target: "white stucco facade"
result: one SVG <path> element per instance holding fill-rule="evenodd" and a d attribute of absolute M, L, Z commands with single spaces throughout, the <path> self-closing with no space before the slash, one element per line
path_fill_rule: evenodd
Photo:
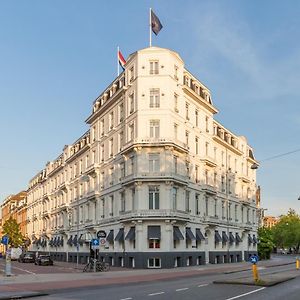
<path fill-rule="evenodd" d="M 208 88 L 186 70 L 184 63 L 177 53 L 167 49 L 151 47 L 136 52 L 129 56 L 125 70 L 94 102 L 91 114 L 86 121 L 90 129 L 73 144 L 65 147 L 57 159 L 48 163 L 45 168 L 30 181 L 28 193 L 28 235 L 37 241 L 31 245 L 32 250 L 49 251 L 58 259 L 85 261 L 89 251 L 89 241 L 100 230 L 104 230 L 108 236 L 106 243 L 100 247 L 99 256 L 114 265 L 137 267 L 171 267 L 210 263 L 232 262 L 247 259 L 248 255 L 256 252 L 257 221 L 256 216 L 256 171 L 250 168 L 255 161 L 252 148 L 248 145 L 245 137 L 236 135 L 214 119 L 217 111 Z"/>

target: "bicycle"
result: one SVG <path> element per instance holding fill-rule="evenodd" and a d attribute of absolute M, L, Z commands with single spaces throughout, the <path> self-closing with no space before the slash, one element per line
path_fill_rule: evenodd
<path fill-rule="evenodd" d="M 110 267 L 109 263 L 107 263 L 100 261 L 96 259 L 91 258 L 90 260 L 85 266 L 83 270 L 83 272 L 95 272 L 93 271 L 100 272 L 105 271 L 105 272 L 109 270 L 110 268 Z"/>

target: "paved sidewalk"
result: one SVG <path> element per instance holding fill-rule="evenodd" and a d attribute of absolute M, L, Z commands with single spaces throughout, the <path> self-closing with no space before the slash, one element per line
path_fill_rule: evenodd
<path fill-rule="evenodd" d="M 31 296 L 35 293 L 45 293 L 56 290 L 72 288 L 128 283 L 147 282 L 147 281 L 172 279 L 182 277 L 194 276 L 202 274 L 206 275 L 219 273 L 224 274 L 251 270 L 251 264 L 248 262 L 230 264 L 210 265 L 198 266 L 170 269 L 128 269 L 112 267 L 109 272 L 87 273 L 82 273 L 83 265 L 79 265 L 79 270 L 76 264 L 63 262 L 55 262 L 55 265 L 66 268 L 78 270 L 78 272 L 54 274 L 30 274 L 7 277 L 0 275 L 0 299 L 12 299 L 18 297 L 27 297 L 30 290 Z M 292 257 L 283 259 L 275 258 L 268 261 L 259 262 L 259 267 L 268 267 L 292 264 L 295 263 L 295 259 Z M 246 284 L 251 284 L 247 278 L 240 278 Z"/>

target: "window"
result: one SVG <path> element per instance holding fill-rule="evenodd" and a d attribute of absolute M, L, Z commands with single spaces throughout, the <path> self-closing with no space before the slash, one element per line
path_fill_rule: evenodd
<path fill-rule="evenodd" d="M 101 160 L 103 163 L 104 159 L 104 144 L 102 144 L 101 147 Z"/>
<path fill-rule="evenodd" d="M 195 124 L 197 128 L 199 125 L 199 111 L 197 110 L 195 110 Z"/>
<path fill-rule="evenodd" d="M 190 177 L 190 163 L 188 162 L 186 162 L 186 174 L 189 179 Z"/>
<path fill-rule="evenodd" d="M 124 135 L 122 130 L 119 134 L 119 150 L 121 150 L 123 146 L 124 142 Z"/>
<path fill-rule="evenodd" d="M 128 167 L 128 174 L 133 174 L 134 172 L 134 156 L 132 156 L 129 158 Z"/>
<path fill-rule="evenodd" d="M 103 189 L 104 187 L 104 172 L 101 172 L 100 175 L 100 188 Z"/>
<path fill-rule="evenodd" d="M 158 154 L 149 154 L 149 172 L 159 172 L 160 170 L 160 155 Z"/>
<path fill-rule="evenodd" d="M 209 154 L 209 144 L 207 141 L 205 144 L 205 151 L 207 157 Z"/>
<path fill-rule="evenodd" d="M 159 74 L 159 62 L 157 61 L 150 61 L 150 73 L 151 75 L 155 74 Z"/>
<path fill-rule="evenodd" d="M 136 207 L 135 202 L 135 188 L 132 188 L 131 191 L 132 205 L 132 211 L 135 211 L 135 205 Z"/>
<path fill-rule="evenodd" d="M 215 199 L 214 208 L 214 214 L 216 218 L 217 216 L 217 199 Z"/>
<path fill-rule="evenodd" d="M 174 166 L 174 173 L 177 174 L 178 170 L 178 157 L 177 156 L 173 156 Z"/>
<path fill-rule="evenodd" d="M 129 70 L 129 82 L 131 83 L 134 79 L 134 67 L 132 66 Z"/>
<path fill-rule="evenodd" d="M 160 240 L 158 239 L 150 239 L 149 241 L 148 239 L 149 247 L 149 248 L 154 249 L 159 249 L 160 247 Z"/>
<path fill-rule="evenodd" d="M 113 139 L 110 139 L 109 144 L 109 154 L 111 158 L 113 155 Z"/>
<path fill-rule="evenodd" d="M 223 219 L 227 218 L 225 216 L 225 203 L 226 202 L 222 201 L 222 219 Z"/>
<path fill-rule="evenodd" d="M 156 186 L 153 186 L 149 187 L 149 209 L 153 210 L 154 209 L 159 209 L 159 188 Z"/>
<path fill-rule="evenodd" d="M 178 137 L 178 125 L 176 124 L 174 124 L 174 137 L 177 141 Z"/>
<path fill-rule="evenodd" d="M 151 268 L 160 268 L 161 266 L 161 262 L 160 258 L 149 258 L 148 261 L 148 267 Z"/>
<path fill-rule="evenodd" d="M 178 80 L 178 66 L 174 65 L 174 79 L 177 80 Z"/>
<path fill-rule="evenodd" d="M 150 108 L 159 108 L 160 106 L 160 89 L 154 88 L 155 89 L 150 89 Z"/>
<path fill-rule="evenodd" d="M 189 133 L 187 130 L 185 134 L 186 140 L 186 146 L 189 147 Z"/>
<path fill-rule="evenodd" d="M 112 111 L 109 116 L 110 116 L 109 119 L 110 129 L 113 129 L 114 125 L 114 114 Z"/>
<path fill-rule="evenodd" d="M 92 131 L 92 141 L 95 141 L 96 139 L 96 126 L 93 126 Z"/>
<path fill-rule="evenodd" d="M 120 164 L 120 179 L 124 178 L 125 176 L 125 163 L 123 162 L 121 163 Z"/>
<path fill-rule="evenodd" d="M 119 123 L 121 123 L 124 119 L 124 109 L 123 104 L 122 102 L 119 106 Z"/>
<path fill-rule="evenodd" d="M 174 97 L 174 108 L 175 112 L 179 113 L 177 112 L 179 112 L 178 105 L 178 96 L 175 92 Z"/>
<path fill-rule="evenodd" d="M 113 185 L 114 177 L 114 169 L 112 166 L 109 170 L 109 184 L 112 185 Z"/>
<path fill-rule="evenodd" d="M 238 205 L 235 205 L 235 213 L 234 211 L 235 216 L 235 220 L 237 223 L 238 219 L 237 213 L 238 207 Z"/>
<path fill-rule="evenodd" d="M 209 132 L 209 118 L 206 116 L 205 120 L 206 124 L 206 132 Z"/>
<path fill-rule="evenodd" d="M 196 164 L 195 167 L 195 180 L 197 184 L 199 181 L 199 168 Z"/>
<path fill-rule="evenodd" d="M 199 139 L 197 136 L 195 139 L 195 153 L 198 154 L 199 154 Z"/>
<path fill-rule="evenodd" d="M 205 170 L 205 184 L 208 185 L 209 183 L 209 181 L 208 170 Z"/>
<path fill-rule="evenodd" d="M 130 114 L 134 112 L 134 93 L 133 93 L 129 95 L 129 112 Z"/>
<path fill-rule="evenodd" d="M 125 194 L 126 193 L 122 192 L 120 194 L 121 210 L 119 211 L 124 212 L 125 212 L 126 209 L 125 204 L 126 206 L 125 199 Z"/>
<path fill-rule="evenodd" d="M 209 210 L 209 204 L 208 200 L 209 202 L 208 196 L 205 196 L 205 212 L 206 216 L 208 216 Z"/>
<path fill-rule="evenodd" d="M 108 215 L 113 216 L 114 214 L 114 197 L 112 194 L 110 197 L 110 214 Z"/>
<path fill-rule="evenodd" d="M 217 149 L 218 148 L 214 147 L 214 159 L 216 162 L 217 153 Z"/>
<path fill-rule="evenodd" d="M 104 120 L 103 118 L 100 122 L 100 124 L 101 136 L 105 135 L 104 134 Z"/>
<path fill-rule="evenodd" d="M 186 103 L 186 120 L 189 120 L 189 105 L 190 104 Z"/>
<path fill-rule="evenodd" d="M 129 141 L 133 141 L 134 137 L 134 123 L 130 123 L 132 124 L 129 124 Z"/>
<path fill-rule="evenodd" d="M 231 209 L 232 204 L 230 202 L 228 205 L 228 208 L 229 220 L 232 220 L 232 216 Z"/>
<path fill-rule="evenodd" d="M 172 189 L 172 204 L 173 210 L 177 210 L 177 198 L 178 188 L 174 187 Z"/>
<path fill-rule="evenodd" d="M 200 207 L 199 198 L 199 194 L 195 194 L 195 210 L 197 215 L 201 214 L 200 213 Z"/>
<path fill-rule="evenodd" d="M 225 182 L 225 177 L 223 176 L 221 176 L 221 191 L 224 192 L 225 192 L 225 183 L 224 180 Z"/>
<path fill-rule="evenodd" d="M 185 210 L 186 212 L 190 212 L 190 207 L 189 203 L 190 197 L 190 191 L 186 191 L 185 194 Z"/>
<path fill-rule="evenodd" d="M 150 120 L 150 137 L 153 138 L 158 138 L 160 133 L 160 121 L 158 120 Z"/>

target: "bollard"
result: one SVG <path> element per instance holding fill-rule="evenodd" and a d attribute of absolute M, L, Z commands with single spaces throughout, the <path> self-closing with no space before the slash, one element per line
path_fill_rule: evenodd
<path fill-rule="evenodd" d="M 296 259 L 296 269 L 299 270 L 300 265 L 300 261 L 298 257 Z"/>
<path fill-rule="evenodd" d="M 255 282 L 257 282 L 259 278 L 258 274 L 257 265 L 255 264 L 252 265 L 253 278 Z"/>
<path fill-rule="evenodd" d="M 11 249 L 9 249 L 11 248 L 7 249 L 6 254 L 5 269 L 5 276 L 12 276 L 11 269 Z"/>

